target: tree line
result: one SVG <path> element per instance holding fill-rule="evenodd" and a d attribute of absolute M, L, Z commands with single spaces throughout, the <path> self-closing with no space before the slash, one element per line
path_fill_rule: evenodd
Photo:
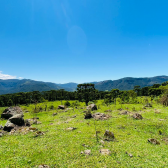
<path fill-rule="evenodd" d="M 56 90 L 45 91 L 41 92 L 37 91 L 29 92 L 23 92 L 11 94 L 0 95 L 0 107 L 11 106 L 21 105 L 26 104 L 38 103 L 47 101 L 66 100 L 78 100 L 81 102 L 85 102 L 87 106 L 89 101 L 104 99 L 106 103 L 110 103 L 115 102 L 117 98 L 120 98 L 122 102 L 127 103 L 135 100 L 137 96 L 149 96 L 154 97 L 159 96 L 168 90 L 168 82 L 165 82 L 161 84 L 155 84 L 151 86 L 147 86 L 142 88 L 139 86 L 134 86 L 134 90 L 122 91 L 118 89 L 113 89 L 110 91 L 99 91 L 95 89 L 94 84 L 80 84 L 77 86 L 77 90 L 73 92 L 65 91 L 64 89 Z"/>

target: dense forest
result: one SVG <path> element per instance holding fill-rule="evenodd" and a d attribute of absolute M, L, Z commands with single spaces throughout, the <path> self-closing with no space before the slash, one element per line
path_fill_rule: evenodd
<path fill-rule="evenodd" d="M 155 84 L 152 86 L 145 87 L 141 88 L 140 86 L 134 86 L 134 90 L 122 91 L 118 89 L 113 89 L 110 91 L 99 91 L 95 89 L 94 84 L 79 84 L 77 89 L 78 90 L 73 92 L 67 91 L 63 90 L 65 89 L 56 90 L 44 91 L 40 92 L 40 91 L 27 92 L 23 92 L 11 94 L 0 95 L 0 107 L 9 106 L 21 105 L 25 104 L 25 105 L 39 102 L 38 103 L 47 101 L 66 100 L 78 100 L 82 102 L 86 102 L 86 104 L 90 101 L 104 99 L 105 103 L 110 103 L 115 102 L 116 98 L 119 98 L 122 103 L 132 103 L 130 102 L 138 103 L 136 98 L 138 97 L 136 96 L 150 96 L 153 98 L 159 96 L 168 90 L 168 82 L 165 82 L 161 84 Z"/>

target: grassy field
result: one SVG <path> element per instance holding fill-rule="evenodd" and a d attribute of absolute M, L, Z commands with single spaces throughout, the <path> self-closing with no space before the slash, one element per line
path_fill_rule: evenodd
<path fill-rule="evenodd" d="M 22 133 L 18 133 L 11 135 L 8 133 L 0 138 L 0 167 L 4 168 L 9 167 L 37 167 L 42 164 L 48 165 L 51 167 L 97 167 L 103 168 L 120 167 L 137 167 L 135 168 L 145 167 L 149 168 L 156 167 L 168 167 L 168 152 L 167 148 L 168 140 L 168 126 L 167 122 L 168 118 L 168 108 L 154 103 L 152 107 L 143 109 L 144 104 L 125 104 L 109 105 L 109 106 L 102 104 L 102 101 L 98 101 L 97 104 L 99 108 L 96 112 L 101 112 L 112 116 L 107 120 L 84 119 L 84 113 L 82 107 L 84 107 L 84 103 L 81 103 L 77 109 L 71 109 L 66 112 L 55 109 L 62 103 L 58 101 L 54 102 L 48 102 L 47 107 L 53 105 L 55 110 L 42 111 L 38 113 L 33 113 L 35 105 L 25 106 L 21 106 L 22 109 L 29 112 L 24 113 L 24 119 L 29 119 L 35 117 L 39 117 L 40 124 L 35 124 L 31 126 L 39 129 L 38 130 L 43 132 L 45 135 L 35 136 L 35 132 L 29 132 L 26 134 Z M 103 145 L 101 141 L 104 137 L 105 130 L 109 130 L 113 132 L 115 137 L 115 141 L 104 141 Z M 131 117 L 132 114 L 138 112 L 143 116 L 143 120 L 136 120 Z M 109 155 L 102 155 L 99 151 L 101 149 L 109 149 L 112 153 Z M 160 145 L 155 145 L 148 142 L 149 138 L 157 139 L 160 143 Z M 90 155 L 81 154 L 81 151 L 88 150 L 92 150 Z M 131 115 L 119 115 L 124 110 L 128 110 Z M 74 127 L 78 129 L 71 131 L 65 130 L 69 127 Z M 0 120 L 0 125 L 5 125 L 6 120 Z M 96 137 L 96 131 L 101 131 L 98 135 L 98 140 Z M 112 112 L 103 112 L 108 109 L 112 110 Z M 38 104 L 38 106 L 45 107 L 43 104 Z M 52 113 L 59 113 L 53 117 Z M 1 113 L 5 108 L 0 108 Z"/>

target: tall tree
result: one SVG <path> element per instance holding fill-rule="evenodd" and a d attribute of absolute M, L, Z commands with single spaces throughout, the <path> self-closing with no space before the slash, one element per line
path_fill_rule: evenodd
<path fill-rule="evenodd" d="M 91 84 L 87 83 L 88 84 L 79 84 L 77 87 L 78 100 L 81 101 L 85 101 L 86 105 L 88 105 L 88 102 L 94 100 L 95 100 L 95 90 L 96 92 L 94 85 L 95 84 Z"/>

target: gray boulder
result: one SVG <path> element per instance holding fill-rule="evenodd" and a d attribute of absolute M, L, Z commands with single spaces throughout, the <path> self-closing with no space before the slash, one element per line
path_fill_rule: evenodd
<path fill-rule="evenodd" d="M 60 105 L 59 104 L 58 109 L 65 109 L 65 106 L 64 105 Z"/>
<path fill-rule="evenodd" d="M 23 114 L 23 112 L 20 107 L 16 106 L 17 107 L 10 107 L 4 110 L 2 114 L 1 113 L 1 118 L 8 119 L 12 117 L 17 114 Z"/>
<path fill-rule="evenodd" d="M 15 126 L 16 125 L 12 123 L 8 120 L 6 124 L 5 125 L 3 130 L 6 131 L 10 132 Z"/>
<path fill-rule="evenodd" d="M 93 110 L 97 110 L 97 105 L 95 104 L 89 104 L 91 105 L 87 106 L 87 110 L 89 110 L 89 109 L 93 111 Z"/>
<path fill-rule="evenodd" d="M 18 114 L 16 115 L 12 116 L 14 117 L 9 118 L 9 121 L 14 124 L 19 126 L 23 126 L 25 123 L 23 118 L 23 114 Z"/>

